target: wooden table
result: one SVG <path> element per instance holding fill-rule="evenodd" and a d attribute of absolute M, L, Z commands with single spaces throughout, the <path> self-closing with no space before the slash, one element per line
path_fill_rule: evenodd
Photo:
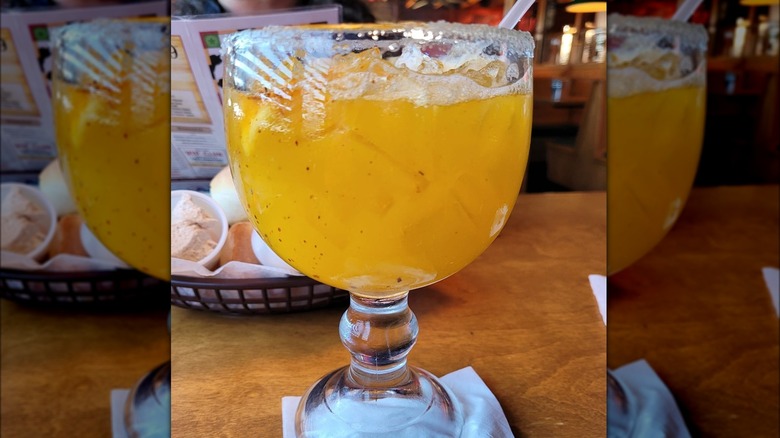
<path fill-rule="evenodd" d="M 508 224 L 491 247 L 471 265 L 449 279 L 410 294 L 410 306 L 418 317 L 421 330 L 418 341 L 410 355 L 410 362 L 440 376 L 471 365 L 496 395 L 517 437 L 602 437 L 606 435 L 605 392 L 606 332 L 588 282 L 588 275 L 605 272 L 606 200 L 604 193 L 521 195 Z M 303 313 L 252 317 L 232 317 L 178 308 L 172 309 L 172 437 L 210 436 L 247 436 L 282 437 L 281 397 L 301 394 L 324 373 L 348 363 L 349 355 L 339 341 L 337 328 L 344 306 Z"/>
<path fill-rule="evenodd" d="M 694 189 L 676 225 L 654 250 L 634 265 L 608 279 L 608 364 L 611 369 L 644 357 L 673 393 L 693 436 L 734 437 L 777 437 L 780 394 L 778 382 L 778 318 L 772 305 L 761 272 L 762 267 L 780 265 L 778 246 L 778 185 Z"/>
<path fill-rule="evenodd" d="M 169 338 L 167 330 L 168 309 L 159 306 L 155 309 L 101 311 L 71 310 L 23 306 L 0 298 L 0 331 L 2 354 L 0 377 L 0 435 L 4 438 L 48 437 L 53 438 L 90 437 L 111 437 L 111 418 L 110 393 L 112 389 L 129 389 L 146 373 L 169 358 Z"/>

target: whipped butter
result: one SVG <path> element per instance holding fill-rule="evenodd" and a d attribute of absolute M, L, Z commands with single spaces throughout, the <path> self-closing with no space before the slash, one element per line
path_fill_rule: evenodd
<path fill-rule="evenodd" d="M 197 262 L 204 258 L 215 248 L 216 244 L 212 236 L 219 234 L 220 224 L 218 219 L 212 217 L 192 200 L 192 196 L 184 194 L 173 209 L 171 219 L 171 257 Z"/>
<path fill-rule="evenodd" d="M 47 214 L 41 207 L 24 195 L 18 187 L 12 187 L 0 205 L 0 249 L 11 252 L 22 254 L 28 254 L 41 244 L 45 240 L 46 230 L 44 225 L 47 219 Z"/>

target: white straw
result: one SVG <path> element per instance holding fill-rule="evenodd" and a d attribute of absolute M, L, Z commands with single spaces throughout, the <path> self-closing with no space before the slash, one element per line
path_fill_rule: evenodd
<path fill-rule="evenodd" d="M 515 3 L 501 21 L 498 26 L 500 28 L 513 29 L 528 10 L 534 2 L 536 0 L 517 0 Z"/>
<path fill-rule="evenodd" d="M 702 0 L 685 0 L 679 7 L 674 14 L 671 19 L 677 21 L 687 22 L 702 2 Z"/>

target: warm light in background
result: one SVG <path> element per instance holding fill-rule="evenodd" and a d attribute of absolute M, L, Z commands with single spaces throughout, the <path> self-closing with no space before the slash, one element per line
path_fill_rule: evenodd
<path fill-rule="evenodd" d="M 740 0 L 740 4 L 744 6 L 765 6 L 780 5 L 780 0 Z"/>
<path fill-rule="evenodd" d="M 603 1 L 575 0 L 565 7 L 566 11 L 570 13 L 584 13 L 607 12 L 607 3 Z"/>
<path fill-rule="evenodd" d="M 569 62 L 572 48 L 574 35 L 577 31 L 576 29 L 566 24 L 563 28 L 563 34 L 561 38 L 561 45 L 559 59 L 559 64 L 568 64 Z"/>

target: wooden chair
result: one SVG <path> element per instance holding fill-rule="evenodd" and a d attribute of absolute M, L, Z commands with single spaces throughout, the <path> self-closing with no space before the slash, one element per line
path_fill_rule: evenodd
<path fill-rule="evenodd" d="M 547 176 L 549 180 L 573 190 L 582 191 L 601 191 L 606 190 L 607 167 L 606 154 L 607 147 L 606 134 L 606 91 L 605 72 L 603 64 L 588 64 L 574 67 L 582 67 L 578 69 L 571 69 L 570 74 L 573 81 L 591 81 L 590 96 L 586 103 L 578 132 L 573 146 L 561 144 L 551 141 L 547 142 Z"/>

